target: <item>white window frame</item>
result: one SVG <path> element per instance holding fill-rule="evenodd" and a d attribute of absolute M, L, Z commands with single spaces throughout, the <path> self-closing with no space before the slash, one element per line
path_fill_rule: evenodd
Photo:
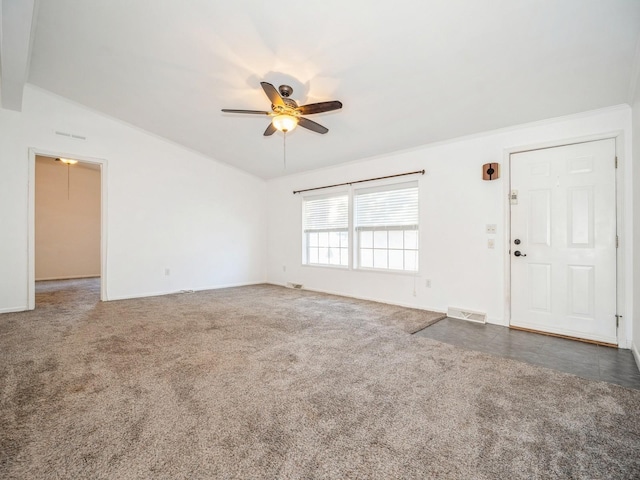
<path fill-rule="evenodd" d="M 420 182 L 418 180 L 410 182 L 380 183 L 374 186 L 358 188 L 351 186 L 347 189 L 333 191 L 329 193 L 318 195 L 302 195 L 301 209 L 302 213 L 302 265 L 306 267 L 323 267 L 363 271 L 415 275 L 419 274 L 420 268 L 420 217 L 419 213 L 420 195 Z M 348 226 L 337 229 L 316 229 L 317 233 L 335 232 L 346 233 L 346 241 L 335 248 L 346 249 L 347 263 L 342 262 L 342 250 L 341 252 L 341 264 L 329 263 L 311 262 L 310 248 L 314 248 L 310 241 L 310 237 L 305 224 L 306 202 L 313 200 L 347 196 L 347 221 Z M 375 226 L 356 226 L 356 199 L 358 195 L 367 192 L 399 190 L 406 188 L 417 188 L 417 210 L 414 223 L 399 225 Z M 386 232 L 387 238 L 387 248 L 370 248 L 374 250 L 385 250 L 387 257 L 387 268 L 362 266 L 361 232 Z M 402 251 L 403 269 L 388 268 L 390 251 Z M 389 248 L 389 236 L 391 231 L 402 231 L 402 248 Z M 406 269 L 406 252 L 415 252 L 415 269 Z M 408 231 L 413 238 L 411 245 L 407 245 L 407 235 Z"/>
<path fill-rule="evenodd" d="M 349 190 L 343 190 L 321 195 L 308 195 L 303 197 L 302 202 L 302 254 L 302 264 L 305 266 L 318 267 L 326 267 L 346 269 L 350 269 L 351 235 L 351 196 Z M 346 209 L 347 221 L 345 225 L 334 228 L 308 228 L 306 221 L 306 214 L 307 202 L 326 199 L 335 197 L 346 197 L 347 203 Z M 327 248 L 327 262 L 320 262 L 320 249 Z M 340 257 L 339 263 L 331 263 L 331 255 L 338 249 Z M 338 234 L 338 246 L 331 246 L 331 238 L 336 239 L 330 234 Z M 311 251 L 314 247 L 318 249 L 318 261 L 312 261 L 313 256 Z M 323 234 L 327 234 L 327 245 L 320 245 L 320 239 Z M 318 234 L 318 245 L 313 245 L 312 234 Z"/>
<path fill-rule="evenodd" d="M 356 189 L 352 192 L 353 243 L 354 251 L 353 256 L 356 269 L 369 271 L 418 274 L 420 262 L 419 255 L 420 246 L 419 235 L 419 182 L 409 182 L 385 184 L 374 187 Z M 392 220 L 390 225 L 358 225 L 358 207 L 357 200 L 358 196 L 372 193 L 406 189 L 407 188 L 415 188 L 417 193 L 415 217 L 406 224 L 396 224 L 400 219 Z M 389 241 L 390 232 L 402 231 L 402 248 L 392 248 Z M 401 252 L 402 262 L 402 268 L 389 268 L 390 257 L 393 252 Z M 372 232 L 371 243 L 367 242 L 367 247 L 362 247 L 364 232 Z M 386 232 L 385 241 L 377 247 L 375 238 L 381 239 L 379 232 Z M 363 251 L 371 251 L 371 261 L 363 261 Z M 384 266 L 376 266 L 376 258 L 380 259 L 383 255 L 385 257 Z M 413 264 L 416 268 L 407 268 L 407 261 Z M 413 254 L 413 261 L 409 260 Z M 407 241 L 412 238 L 413 242 Z"/>

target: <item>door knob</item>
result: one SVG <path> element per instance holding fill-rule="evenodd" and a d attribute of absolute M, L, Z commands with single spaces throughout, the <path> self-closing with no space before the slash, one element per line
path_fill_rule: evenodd
<path fill-rule="evenodd" d="M 514 256 L 518 257 L 523 256 L 523 257 L 527 255 L 526 254 L 522 254 L 519 250 L 517 250 L 514 252 Z"/>

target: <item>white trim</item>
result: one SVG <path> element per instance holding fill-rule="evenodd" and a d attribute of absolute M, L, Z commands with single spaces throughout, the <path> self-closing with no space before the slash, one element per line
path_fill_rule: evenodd
<path fill-rule="evenodd" d="M 265 284 L 268 282 L 262 281 L 256 281 L 252 282 L 246 282 L 209 286 L 193 289 L 184 289 L 176 291 L 170 291 L 152 292 L 139 294 L 119 296 L 111 296 L 108 301 L 116 301 L 151 297 L 180 294 L 185 294 L 195 292 L 214 290 L 229 288 L 248 286 Z"/>
<path fill-rule="evenodd" d="M 35 280 L 36 282 L 41 281 L 68 280 L 78 279 L 93 278 L 100 278 L 100 274 L 90 274 L 88 275 L 66 276 L 60 277 L 56 277 L 36 278 Z"/>
<path fill-rule="evenodd" d="M 512 153 L 510 149 L 505 149 L 503 155 L 503 164 L 500 168 L 504 179 L 503 183 L 504 203 L 505 206 L 503 214 L 504 219 L 503 244 L 505 246 L 503 254 L 504 262 L 504 304 L 503 325 L 508 327 L 511 322 L 511 258 L 510 254 L 511 242 L 510 200 L 511 187 L 510 164 L 510 158 Z"/>
<path fill-rule="evenodd" d="M 636 364 L 639 370 L 640 370 L 640 352 L 638 348 L 639 347 L 632 343 L 631 348 L 633 355 L 635 359 Z"/>
<path fill-rule="evenodd" d="M 21 306 L 19 307 L 9 307 L 0 309 L 0 314 L 9 313 L 19 312 L 23 312 L 29 310 L 26 306 Z"/>
<path fill-rule="evenodd" d="M 418 305 L 399 302 L 394 302 L 384 301 L 379 298 L 368 297 L 346 294 L 346 293 L 327 290 L 310 288 L 305 287 L 300 290 L 332 295 L 349 298 L 367 301 L 389 305 L 400 306 L 402 307 L 439 313 L 446 315 L 446 311 L 426 306 L 422 306 Z M 285 284 L 268 281 L 267 284 L 284 287 L 287 288 Z"/>
<path fill-rule="evenodd" d="M 617 314 L 621 316 L 617 334 L 617 343 L 619 348 L 630 348 L 630 337 L 627 333 L 625 318 L 629 314 L 626 301 L 625 288 L 627 277 L 632 273 L 629 268 L 625 268 L 625 259 L 629 254 L 631 246 L 624 242 L 624 234 L 627 215 L 626 215 L 624 198 L 625 192 L 624 178 L 625 164 L 625 150 L 624 133 L 621 129 L 612 132 L 590 135 L 507 148 L 503 149 L 503 162 L 502 171 L 508 181 L 504 182 L 505 217 L 504 241 L 506 246 L 504 254 L 505 278 L 504 289 L 506 326 L 511 324 L 511 275 L 510 268 L 511 260 L 509 251 L 511 238 L 510 205 L 509 195 L 511 190 L 510 179 L 510 158 L 512 154 L 530 151 L 609 139 L 614 139 L 618 165 L 616 172 L 616 186 L 617 196 L 616 200 L 617 232 L 621 242 L 617 252 L 617 263 L 616 267 L 618 283 L 616 291 L 617 297 Z"/>
<path fill-rule="evenodd" d="M 106 159 L 84 156 L 66 152 L 56 152 L 44 149 L 30 147 L 28 151 L 28 192 L 27 203 L 28 207 L 27 242 L 28 257 L 27 266 L 27 310 L 35 310 L 35 190 L 35 161 L 37 155 L 56 158 L 61 157 L 76 159 L 80 161 L 99 165 L 101 172 L 101 246 L 100 251 L 101 258 L 100 262 L 101 266 L 101 287 L 100 300 L 105 301 L 109 300 L 107 287 L 108 243 L 108 221 L 107 211 L 108 199 L 107 195 L 108 173 L 108 164 Z"/>

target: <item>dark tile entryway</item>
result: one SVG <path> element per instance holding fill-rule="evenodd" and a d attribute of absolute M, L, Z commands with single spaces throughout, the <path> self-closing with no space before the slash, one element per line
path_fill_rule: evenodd
<path fill-rule="evenodd" d="M 480 324 L 457 319 L 445 318 L 445 319 L 415 334 L 470 349 L 513 359 L 576 375 L 584 378 L 604 381 L 640 390 L 640 373 L 630 350 L 618 349 L 538 334 L 515 330 L 496 325 Z"/>

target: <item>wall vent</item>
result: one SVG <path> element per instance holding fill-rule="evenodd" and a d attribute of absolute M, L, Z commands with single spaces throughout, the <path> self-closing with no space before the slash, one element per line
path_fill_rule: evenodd
<path fill-rule="evenodd" d="M 296 289 L 303 289 L 303 286 L 304 285 L 295 283 L 287 282 L 286 286 L 289 288 Z"/>
<path fill-rule="evenodd" d="M 478 323 L 486 323 L 486 313 L 468 310 L 456 307 L 449 307 L 447 311 L 447 316 L 451 318 L 466 320 Z"/>
<path fill-rule="evenodd" d="M 58 131 L 57 130 L 53 132 L 57 135 L 58 135 L 70 138 L 72 138 L 80 140 L 86 140 L 86 137 L 81 135 L 69 133 L 68 132 Z"/>

